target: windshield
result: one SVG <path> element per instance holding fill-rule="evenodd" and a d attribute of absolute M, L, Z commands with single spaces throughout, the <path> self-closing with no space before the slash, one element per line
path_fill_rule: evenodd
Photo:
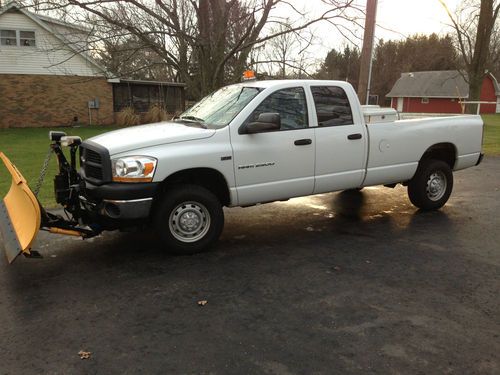
<path fill-rule="evenodd" d="M 189 109 L 180 115 L 179 120 L 194 121 L 202 124 L 208 128 L 221 128 L 229 124 L 236 115 L 263 89 L 252 87 L 244 87 L 236 85 L 234 86 L 227 86 L 220 89 L 207 96 L 195 104 Z"/>

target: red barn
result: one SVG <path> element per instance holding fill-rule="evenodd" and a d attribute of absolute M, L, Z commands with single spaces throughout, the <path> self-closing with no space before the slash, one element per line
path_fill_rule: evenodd
<path fill-rule="evenodd" d="M 461 72 L 454 70 L 452 71 L 431 71 L 403 73 L 386 97 L 391 97 L 391 106 L 400 112 L 415 113 L 462 113 L 462 101 L 467 101 L 469 96 L 468 85 Z M 497 104 L 481 104 L 480 111 L 482 114 L 489 113 L 500 113 L 500 89 L 497 81 L 493 75 L 488 73 L 485 77 L 483 82 L 480 101 L 493 102 Z"/>

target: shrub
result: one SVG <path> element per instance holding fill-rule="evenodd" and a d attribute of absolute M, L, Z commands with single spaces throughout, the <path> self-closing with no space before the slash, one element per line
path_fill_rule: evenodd
<path fill-rule="evenodd" d="M 116 119 L 117 125 L 122 126 L 126 126 L 124 127 L 138 125 L 140 122 L 140 117 L 139 115 L 135 113 L 134 109 L 131 107 L 127 107 L 118 113 L 118 114 Z"/>
<path fill-rule="evenodd" d="M 158 122 L 165 121 L 170 118 L 167 113 L 161 106 L 157 105 L 153 105 L 149 108 L 148 112 L 145 113 L 144 118 L 142 122 L 145 123 L 154 123 Z"/>

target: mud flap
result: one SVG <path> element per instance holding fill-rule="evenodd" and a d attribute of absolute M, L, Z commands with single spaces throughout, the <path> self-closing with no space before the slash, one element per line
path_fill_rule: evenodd
<path fill-rule="evenodd" d="M 0 230 L 3 240 L 0 244 L 4 249 L 9 263 L 12 263 L 19 254 L 31 255 L 30 249 L 40 228 L 41 222 L 41 210 L 39 202 L 29 187 L 26 180 L 8 158 L 0 151 L 0 157 L 10 173 L 12 177 L 12 183 L 9 191 L 3 200 L 0 204 Z"/>

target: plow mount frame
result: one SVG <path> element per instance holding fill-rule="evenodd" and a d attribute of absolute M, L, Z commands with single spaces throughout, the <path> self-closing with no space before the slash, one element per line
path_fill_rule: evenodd
<path fill-rule="evenodd" d="M 80 195 L 85 188 L 85 184 L 76 169 L 76 158 L 81 139 L 77 137 L 67 137 L 64 132 L 49 132 L 51 151 L 56 155 L 59 169 L 59 173 L 54 177 L 54 191 L 57 203 L 63 206 L 67 218 L 47 211 L 42 207 L 37 198 L 28 185 L 26 180 L 15 166 L 4 153 L 0 152 L 0 157 L 12 177 L 11 189 L 0 203 L 0 232 L 3 239 L 0 243 L 0 248 L 3 247 L 9 263 L 13 262 L 21 253 L 27 257 L 39 258 L 41 256 L 37 251 L 30 249 L 40 229 L 51 233 L 82 237 L 84 239 L 99 235 L 102 231 L 98 225 L 86 225 L 91 219 L 88 212 L 81 206 Z M 67 160 L 63 150 L 63 145 L 70 148 L 70 161 Z"/>

